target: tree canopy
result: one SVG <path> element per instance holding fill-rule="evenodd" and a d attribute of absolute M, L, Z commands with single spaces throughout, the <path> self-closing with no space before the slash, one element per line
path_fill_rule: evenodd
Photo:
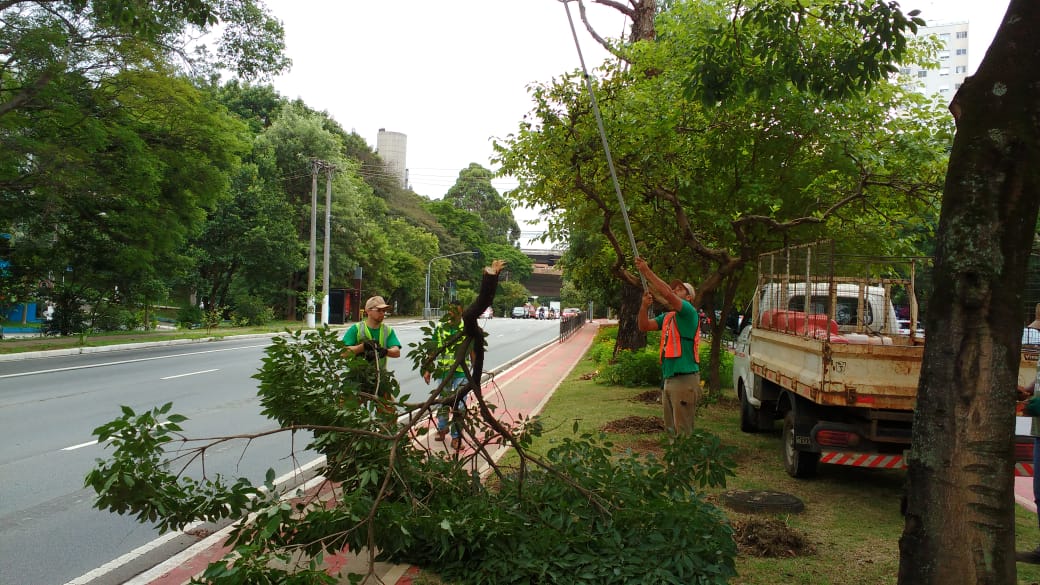
<path fill-rule="evenodd" d="M 658 272 L 698 283 L 698 305 L 727 313 L 733 308 L 746 265 L 765 250 L 830 234 L 850 247 L 890 251 L 900 245 L 894 227 L 918 223 L 920 217 L 934 215 L 952 128 L 935 105 L 894 79 L 871 82 L 869 92 L 854 92 L 837 99 L 815 87 L 770 77 L 785 90 L 730 92 L 725 100 L 708 104 L 690 87 L 690 74 L 706 65 L 706 53 L 689 48 L 704 45 L 720 29 L 734 25 L 728 16 L 739 8 L 727 3 L 674 2 L 656 18 L 657 39 L 635 43 L 627 49 L 628 67 L 604 66 L 594 87 L 639 254 L 649 258 Z M 535 107 L 516 133 L 496 143 L 503 172 L 519 178 L 519 187 L 508 194 L 519 204 L 547 208 L 550 232 L 559 240 L 579 233 L 599 233 L 611 253 L 570 256 L 568 268 L 580 272 L 608 270 L 632 287 L 639 281 L 626 267 L 633 256 L 581 72 L 531 86 Z M 776 36 L 777 45 L 831 42 L 835 37 L 854 38 L 857 20 L 830 19 L 830 27 L 788 27 L 744 16 L 740 26 L 744 36 Z M 621 296 L 621 323 L 633 322 L 639 298 Z M 618 337 L 621 347 L 639 347 L 642 338 L 634 331 Z"/>
<path fill-rule="evenodd" d="M 513 215 L 511 207 L 504 197 L 492 186 L 491 179 L 495 176 L 492 172 L 472 162 L 467 168 L 461 170 L 455 183 L 445 195 L 443 201 L 450 203 L 456 207 L 476 214 L 483 225 L 487 240 L 497 243 L 516 245 L 520 236 L 520 229 Z"/>

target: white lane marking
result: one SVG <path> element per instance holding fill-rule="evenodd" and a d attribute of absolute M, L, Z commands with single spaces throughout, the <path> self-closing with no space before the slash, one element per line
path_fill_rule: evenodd
<path fill-rule="evenodd" d="M 94 440 L 87 442 L 83 443 L 66 447 L 59 450 L 63 451 L 71 451 L 86 447 L 98 444 L 98 440 Z M 172 424 L 169 420 L 158 422 L 158 426 L 163 426 L 167 425 Z"/>
<path fill-rule="evenodd" d="M 196 355 L 240 350 L 261 347 L 268 347 L 269 343 L 260 345 L 240 346 L 239 347 L 190 352 L 161 356 L 114 361 L 95 364 L 90 364 L 43 370 L 38 370 L 20 373 L 0 375 L 0 379 L 18 377 L 32 375 L 53 373 L 83 369 L 126 364 Z"/>
<path fill-rule="evenodd" d="M 97 444 L 98 443 L 97 439 L 92 441 L 83 443 L 66 447 L 61 449 L 61 451 L 71 451 L 90 446 Z"/>
<path fill-rule="evenodd" d="M 160 378 L 160 380 L 167 380 L 179 378 L 189 376 L 208 373 L 217 371 L 220 369 L 210 369 L 206 370 L 175 375 Z"/>

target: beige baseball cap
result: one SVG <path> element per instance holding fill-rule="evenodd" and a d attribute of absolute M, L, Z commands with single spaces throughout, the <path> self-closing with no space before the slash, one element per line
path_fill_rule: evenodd
<path fill-rule="evenodd" d="M 373 296 L 367 300 L 365 306 L 365 310 L 382 309 L 387 309 L 391 307 L 387 304 L 382 296 Z"/>
<path fill-rule="evenodd" d="M 677 279 L 670 281 L 670 287 L 674 289 L 677 285 L 681 284 L 687 291 L 691 297 L 696 297 L 695 289 L 692 284 Z"/>

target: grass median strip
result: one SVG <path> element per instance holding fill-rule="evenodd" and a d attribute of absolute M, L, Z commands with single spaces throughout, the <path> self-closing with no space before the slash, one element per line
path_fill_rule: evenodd
<path fill-rule="evenodd" d="M 904 527 L 899 508 L 905 477 L 904 470 L 880 470 L 824 465 L 815 479 L 801 480 L 789 477 L 782 467 L 779 427 L 772 433 L 749 434 L 739 431 L 739 405 L 728 388 L 718 402 L 704 405 L 698 410 L 697 428 L 717 434 L 725 444 L 736 447 L 736 476 L 728 479 L 727 486 L 707 496 L 725 510 L 738 539 L 737 577 L 730 582 L 736 585 L 871 585 L 896 583 L 899 562 L 898 542 Z M 556 391 L 541 414 L 546 433 L 533 444 L 533 450 L 541 453 L 570 434 L 576 421 L 580 432 L 604 431 L 618 450 L 659 451 L 661 406 L 654 400 L 655 390 L 604 385 L 593 381 L 595 363 L 584 358 Z M 744 514 L 724 506 L 722 494 L 734 490 L 787 493 L 804 503 L 803 512 Z M 1032 550 L 1039 539 L 1036 515 L 1016 505 L 1017 550 Z M 1040 566 L 1018 563 L 1018 584 L 1040 584 Z M 417 585 L 442 583 L 433 576 L 424 575 Z M 505 466 L 516 462 L 515 456 L 509 455 L 501 461 Z"/>

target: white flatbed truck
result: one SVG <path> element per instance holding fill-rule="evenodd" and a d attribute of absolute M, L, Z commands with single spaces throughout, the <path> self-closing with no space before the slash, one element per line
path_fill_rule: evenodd
<path fill-rule="evenodd" d="M 740 332 L 735 345 L 734 387 L 741 405 L 740 426 L 745 433 L 774 430 L 776 420 L 782 420 L 782 459 L 786 472 L 793 477 L 814 476 L 820 463 L 873 468 L 899 468 L 905 466 L 905 453 L 909 446 L 925 339 L 913 328 L 901 334 L 894 300 L 907 308 L 911 322 L 917 323 L 917 303 L 914 287 L 916 272 L 929 261 L 923 258 L 872 258 L 835 255 L 828 245 L 814 244 L 766 254 L 760 258 L 758 287 L 752 304 L 751 323 Z M 1024 352 L 1019 376 L 1027 385 L 1035 375 L 1036 353 Z M 1030 459 L 1032 442 L 1023 442 L 1018 459 Z M 1032 475 L 1031 463 L 1019 462 L 1016 474 Z"/>

